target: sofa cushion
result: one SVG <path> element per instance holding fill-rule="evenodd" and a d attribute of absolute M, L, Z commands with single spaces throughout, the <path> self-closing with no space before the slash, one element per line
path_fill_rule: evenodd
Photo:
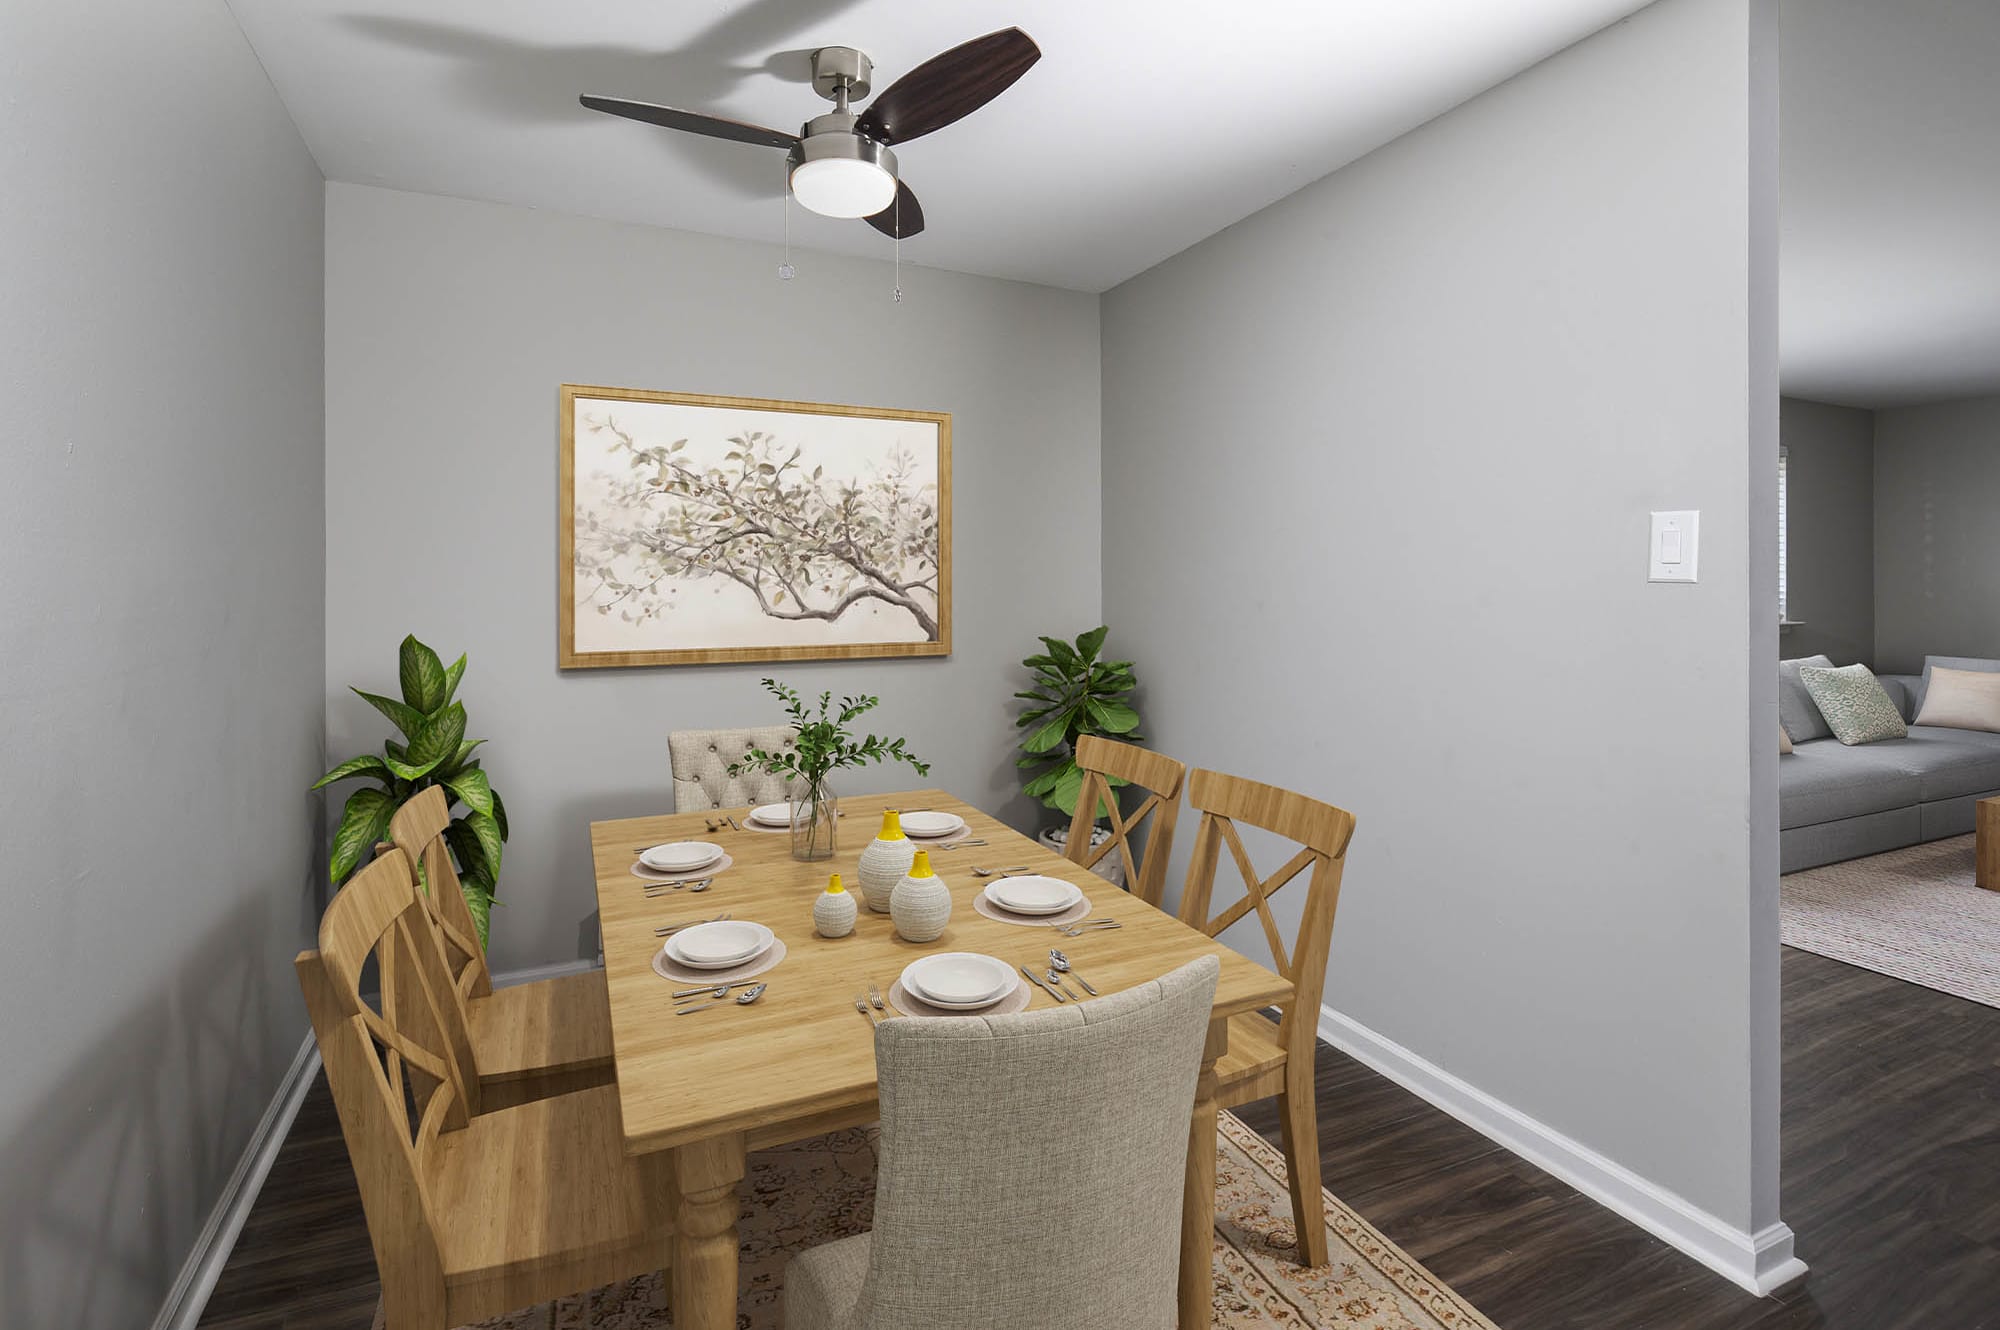
<path fill-rule="evenodd" d="M 1841 668 L 1801 667 L 1801 678 L 1830 729 L 1843 744 L 1858 745 L 1905 737 L 1908 728 L 1895 705 L 1866 665 L 1857 664 Z"/>
<path fill-rule="evenodd" d="M 1780 764 L 1781 828 L 1789 829 L 1910 806 L 1919 802 L 1919 780 L 1903 751 L 1909 740 L 1894 740 L 1852 748 L 1830 738 L 1808 742 L 1795 742 L 1793 754 Z"/>
<path fill-rule="evenodd" d="M 2000 672 L 2000 659 L 1926 655 L 1921 680 L 1915 693 L 1911 715 L 1918 714 L 1921 710 L 1933 669 L 1937 667 L 1962 670 L 1993 672 Z"/>
<path fill-rule="evenodd" d="M 1917 776 L 1919 801 L 1928 802 L 2000 790 L 2000 735 L 1957 729 L 1913 725 L 1901 745 L 1907 768 Z"/>
<path fill-rule="evenodd" d="M 1878 674 L 1877 678 L 1906 722 L 1913 722 L 1916 714 L 1916 698 L 1922 682 L 1920 675 Z"/>
<path fill-rule="evenodd" d="M 1795 745 L 1828 737 L 1833 734 L 1801 680 L 1800 669 L 1804 666 L 1828 667 L 1832 665 L 1831 659 L 1822 654 L 1809 657 L 1779 661 L 1779 712 L 1781 724 Z"/>
<path fill-rule="evenodd" d="M 1986 732 L 2000 732 L 2000 672 L 1958 670 L 1940 666 L 1932 670 L 1925 689 L 1923 709 L 1916 718 L 1922 725 Z"/>

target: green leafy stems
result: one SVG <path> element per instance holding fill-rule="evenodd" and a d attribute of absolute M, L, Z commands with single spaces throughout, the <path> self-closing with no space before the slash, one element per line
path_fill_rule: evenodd
<path fill-rule="evenodd" d="M 466 739 L 467 711 L 454 697 L 467 663 L 463 654 L 447 668 L 434 650 L 411 635 L 402 640 L 399 652 L 400 700 L 354 688 L 355 692 L 395 725 L 403 741 L 386 740 L 382 755 L 365 754 L 340 763 L 310 787 L 315 791 L 342 780 L 361 778 L 380 782 L 349 794 L 332 843 L 328 877 L 338 886 L 387 832 L 393 814 L 407 799 L 433 785 L 443 786 L 464 814 L 454 816 L 445 834 L 459 868 L 462 891 L 484 946 L 508 824 L 503 802 L 473 752 L 485 739 Z"/>
<path fill-rule="evenodd" d="M 1043 635 L 1044 653 L 1028 656 L 1022 663 L 1034 676 L 1031 689 L 1013 694 L 1029 703 L 1015 724 L 1026 731 L 1017 765 L 1034 772 L 1023 792 L 1068 817 L 1073 817 L 1084 776 L 1073 756 L 1078 738 L 1092 734 L 1128 742 L 1138 742 L 1139 713 L 1127 701 L 1136 687 L 1132 661 L 1098 659 L 1109 629 L 1102 625 L 1078 636 L 1073 643 Z M 1108 782 L 1115 788 L 1126 783 L 1114 778 Z"/>
<path fill-rule="evenodd" d="M 746 770 L 761 770 L 784 778 L 796 797 L 818 805 L 828 777 L 835 770 L 888 761 L 906 762 L 919 776 L 928 775 L 931 766 L 908 751 L 903 738 L 887 739 L 872 734 L 857 739 L 847 728 L 858 717 L 880 705 L 879 696 L 842 696 L 836 713 L 830 691 L 820 693 L 816 717 L 796 690 L 768 677 L 761 680 L 762 686 L 782 702 L 797 734 L 792 747 L 774 753 L 754 746 L 728 769 L 735 776 Z"/>

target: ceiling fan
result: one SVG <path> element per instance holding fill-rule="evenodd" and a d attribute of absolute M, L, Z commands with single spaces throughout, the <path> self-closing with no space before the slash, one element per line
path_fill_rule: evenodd
<path fill-rule="evenodd" d="M 913 192 L 900 180 L 893 146 L 941 129 L 980 108 L 1018 80 L 1042 55 L 1036 43 L 1018 28 L 1008 28 L 961 44 L 921 64 L 886 89 L 857 115 L 849 102 L 867 97 L 872 85 L 872 60 L 856 48 L 833 46 L 817 49 L 811 57 L 814 90 L 835 104 L 834 111 L 807 120 L 797 135 L 704 113 L 609 97 L 582 95 L 579 102 L 586 108 L 669 128 L 727 140 L 787 150 L 791 191 L 804 207 L 829 217 L 864 218 L 879 231 L 900 239 L 924 230 L 923 213 Z"/>

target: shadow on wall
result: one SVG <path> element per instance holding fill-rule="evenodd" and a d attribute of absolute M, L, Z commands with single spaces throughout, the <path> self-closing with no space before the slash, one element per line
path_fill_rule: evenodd
<path fill-rule="evenodd" d="M 0 1236 L 0 1324 L 10 1327 L 143 1325 L 155 1315 L 284 1068 L 271 1063 L 273 1003 L 263 984 L 271 958 L 244 946 L 244 940 L 269 938 L 274 905 L 258 897 L 221 921 L 183 960 L 163 993 L 132 1010 L 123 1024 L 93 1047 L 77 1049 L 67 1076 L 47 1089 L 16 1136 L 0 1148 L 0 1192 L 7 1198 Z"/>
<path fill-rule="evenodd" d="M 346 15 L 340 23 L 371 40 L 435 56 L 449 64 L 452 84 L 465 102 L 483 114 L 518 125 L 602 122 L 605 134 L 651 135 L 664 159 L 742 197 L 776 198 L 784 183 L 780 153 L 632 123 L 620 128 L 603 115 L 578 106 L 578 95 L 587 92 L 702 111 L 717 108 L 735 89 L 762 75 L 797 85 L 797 121 L 831 108 L 811 90 L 810 49 L 785 49 L 802 29 L 849 9 L 855 0 L 754 0 L 725 14 L 679 50 L 646 50 L 609 46 L 550 46 L 509 40 L 476 29 L 387 15 Z M 771 128 L 793 130 L 794 121 L 774 121 Z"/>

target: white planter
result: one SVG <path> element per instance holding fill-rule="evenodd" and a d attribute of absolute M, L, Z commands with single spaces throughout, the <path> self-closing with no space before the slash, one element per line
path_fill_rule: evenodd
<path fill-rule="evenodd" d="M 1099 861 L 1092 871 L 1114 885 L 1125 887 L 1124 859 L 1122 853 L 1114 850 Z M 1066 855 L 1068 827 L 1046 829 L 1038 838 L 1042 844 L 1058 855 Z M 1093 827 L 1092 848 L 1097 848 L 1110 839 L 1112 834 L 1107 827 Z"/>

